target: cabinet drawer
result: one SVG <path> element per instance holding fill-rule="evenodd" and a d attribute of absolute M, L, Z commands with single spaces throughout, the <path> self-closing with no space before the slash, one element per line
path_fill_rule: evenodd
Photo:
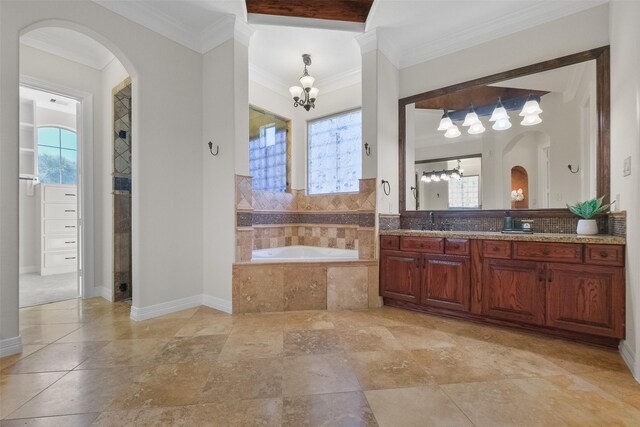
<path fill-rule="evenodd" d="M 445 242 L 445 253 L 452 255 L 469 255 L 469 241 L 466 239 L 451 239 L 447 238 Z"/>
<path fill-rule="evenodd" d="M 43 205 L 44 214 L 44 218 L 49 219 L 77 219 L 77 206 L 74 204 L 64 204 L 60 203 L 56 204 L 48 203 Z"/>
<path fill-rule="evenodd" d="M 516 259 L 549 262 L 582 263 L 582 246 L 579 244 L 565 244 L 537 242 L 513 242 L 513 257 Z"/>
<path fill-rule="evenodd" d="M 65 253 L 44 254 L 44 266 L 47 268 L 51 268 L 69 266 L 73 266 L 77 264 L 77 252 L 69 252 Z"/>
<path fill-rule="evenodd" d="M 44 196 L 43 198 L 45 202 L 64 203 L 70 203 L 77 204 L 77 187 L 53 187 L 46 185 L 43 188 Z"/>
<path fill-rule="evenodd" d="M 511 259 L 511 242 L 509 241 L 487 240 L 483 240 L 482 245 L 482 252 L 484 257 L 488 258 Z"/>
<path fill-rule="evenodd" d="M 75 235 L 68 237 L 54 237 L 56 238 L 49 237 L 45 237 L 44 242 L 44 246 L 46 251 L 56 251 L 65 250 L 76 249 L 77 245 L 77 239 Z"/>
<path fill-rule="evenodd" d="M 44 220 L 44 234 L 60 234 L 77 235 L 77 220 L 53 219 Z"/>
<path fill-rule="evenodd" d="M 381 236 L 381 249 L 394 250 L 398 250 L 399 248 L 399 242 L 400 240 L 399 236 Z"/>
<path fill-rule="evenodd" d="M 624 246 L 616 245 L 605 245 L 585 244 L 585 263 L 588 264 L 600 265 L 623 266 L 624 264 Z"/>
<path fill-rule="evenodd" d="M 412 237 L 401 237 L 401 250 L 405 250 L 422 252 L 431 253 L 444 253 L 444 238 L 434 238 Z"/>

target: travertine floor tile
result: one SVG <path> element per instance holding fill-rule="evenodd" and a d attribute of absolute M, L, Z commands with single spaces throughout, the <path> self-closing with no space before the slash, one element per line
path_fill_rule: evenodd
<path fill-rule="evenodd" d="M 362 392 L 347 392 L 343 393 L 288 397 L 284 399 L 282 427 L 290 427 L 307 426 L 311 427 L 320 426 L 378 426 L 376 420 Z"/>
<path fill-rule="evenodd" d="M 165 338 L 174 337 L 178 331 L 187 323 L 187 319 L 178 318 L 176 319 L 161 319 L 157 318 L 138 322 L 130 322 L 128 327 L 118 336 L 118 339 L 132 339 L 155 338 Z"/>
<path fill-rule="evenodd" d="M 193 409 L 193 414 L 189 421 L 191 426 L 197 426 L 214 425 L 217 427 L 253 427 L 257 426 L 266 427 L 277 427 L 281 426 L 282 413 L 282 399 L 278 398 L 274 399 L 265 399 L 247 400 L 199 405 Z"/>
<path fill-rule="evenodd" d="M 308 395 L 313 394 L 335 393 L 360 390 L 359 383 L 352 367 L 344 354 L 324 354 L 320 355 L 284 357 L 284 370 L 283 393 L 286 396 Z"/>
<path fill-rule="evenodd" d="M 14 364 L 33 353 L 45 347 L 47 344 L 39 344 L 35 345 L 23 345 L 21 353 L 16 354 L 9 356 L 7 356 L 0 358 L 0 371 Z"/>
<path fill-rule="evenodd" d="M 340 330 L 339 335 L 345 351 L 350 352 L 379 351 L 385 351 L 400 350 L 404 348 L 385 327 L 378 326 L 366 327 L 354 329 Z"/>
<path fill-rule="evenodd" d="M 54 342 L 61 338 L 78 329 L 82 326 L 82 324 L 76 323 L 71 323 L 67 324 L 58 324 L 30 325 L 23 327 L 21 327 L 20 332 L 23 344 L 46 344 Z"/>
<path fill-rule="evenodd" d="M 343 350 L 338 334 L 333 330 L 330 329 L 326 330 L 290 331 L 284 332 L 284 355 L 289 356 L 312 354 L 335 353 Z"/>
<path fill-rule="evenodd" d="M 74 369 L 88 358 L 95 354 L 108 343 L 104 342 L 86 342 L 84 343 L 54 343 L 47 346 L 24 358 L 2 371 L 3 374 L 16 373 L 44 372 L 59 371 L 66 371 Z"/>
<path fill-rule="evenodd" d="M 589 373 L 581 374 L 579 376 L 602 389 L 616 398 L 640 410 L 640 384 L 631 376 L 629 372 L 615 371 L 598 371 Z"/>
<path fill-rule="evenodd" d="M 219 402 L 252 399 L 273 398 L 282 397 L 283 365 L 282 359 L 277 358 L 261 359 L 230 361 L 221 361 L 211 364 L 211 371 L 202 391 L 200 402 Z"/>
<path fill-rule="evenodd" d="M 124 411 L 112 411 L 104 412 L 90 425 L 93 427 L 118 427 L 127 426 L 146 427 L 165 426 L 188 427 L 192 426 L 190 417 L 193 413 L 193 406 L 177 406 L 179 407 L 152 408 Z"/>
<path fill-rule="evenodd" d="M 205 312 L 196 312 L 176 334 L 176 336 L 193 336 L 216 335 L 228 335 L 232 330 L 234 321 L 234 317 L 224 314 L 216 314 Z"/>
<path fill-rule="evenodd" d="M 207 336 L 183 337 L 173 338 L 163 346 L 159 353 L 155 358 L 155 363 L 179 363 L 200 362 L 215 361 L 223 347 L 227 339 L 227 335 L 205 335 Z"/>
<path fill-rule="evenodd" d="M 8 418 L 26 418 L 85 413 L 103 411 L 116 396 L 124 390 L 133 379 L 138 375 L 139 371 L 132 368 L 110 368 L 112 369 L 72 371 L 68 373 L 54 384 L 39 394 L 17 410 L 11 413 Z"/>
<path fill-rule="evenodd" d="M 392 389 L 388 390 L 373 390 L 365 392 L 366 397 L 380 426 L 381 427 L 412 426 L 449 426 L 454 427 L 474 426 L 469 420 L 448 396 L 441 391 L 437 386 L 424 386 L 422 387 Z"/>
<path fill-rule="evenodd" d="M 268 358 L 280 356 L 283 350 L 283 334 L 282 330 L 257 331 L 250 331 L 243 329 L 242 331 L 232 332 L 228 337 L 219 356 L 219 360 L 251 359 L 260 358 Z"/>
<path fill-rule="evenodd" d="M 5 417 L 65 375 L 67 372 L 49 372 L 47 373 L 23 374 L 9 375 L 3 373 L 0 377 L 0 419 Z"/>
<path fill-rule="evenodd" d="M 385 389 L 416 386 L 421 385 L 432 384 L 435 382 L 421 366 L 416 362 L 408 351 L 389 351 L 387 352 L 371 352 L 349 353 L 348 358 L 355 371 L 360 384 L 363 390 Z"/>
<path fill-rule="evenodd" d="M 298 312 L 291 312 L 287 314 L 284 325 L 284 330 L 307 330 L 330 329 L 336 328 L 332 321 L 332 318 L 328 312 L 324 311 L 300 311 Z"/>
<path fill-rule="evenodd" d="M 112 341 L 107 345 L 103 347 L 78 367 L 77 369 L 93 369 L 117 367 L 130 366 L 141 366 L 153 364 L 154 360 L 159 354 L 161 350 L 170 340 L 169 339 L 145 339 Z"/>
<path fill-rule="evenodd" d="M 401 343 L 404 348 L 409 350 L 427 348 L 435 348 L 452 347 L 457 344 L 451 336 L 438 330 L 411 326 L 393 326 L 388 328 L 392 335 Z"/>
<path fill-rule="evenodd" d="M 67 427 L 89 427 L 95 419 L 100 414 L 96 413 L 88 413 L 86 414 L 80 414 L 59 416 L 35 418 L 8 420 L 0 421 L 0 426 L 5 427 L 58 427 L 62 426 Z"/>

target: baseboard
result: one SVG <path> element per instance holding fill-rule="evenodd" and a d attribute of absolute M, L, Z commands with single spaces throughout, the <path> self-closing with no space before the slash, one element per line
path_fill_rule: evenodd
<path fill-rule="evenodd" d="M 640 383 L 640 373 L 636 368 L 637 365 L 636 360 L 636 355 L 634 349 L 630 347 L 627 343 L 627 341 L 623 341 L 619 348 L 620 353 L 624 361 L 627 365 L 636 381 Z"/>
<path fill-rule="evenodd" d="M 101 297 L 105 299 L 110 302 L 113 302 L 113 293 L 111 289 L 104 287 L 94 287 L 90 296 L 86 296 L 89 297 Z"/>
<path fill-rule="evenodd" d="M 135 321 L 140 321 L 153 318 L 202 305 L 202 295 L 196 295 L 194 296 L 180 299 L 145 307 L 140 308 L 133 306 L 131 308 L 130 318 Z"/>
<path fill-rule="evenodd" d="M 232 306 L 231 301 L 215 297 L 208 295 L 202 295 L 202 305 L 222 311 L 231 315 L 232 311 Z"/>
<path fill-rule="evenodd" d="M 38 267 L 36 266 L 23 266 L 19 268 L 19 274 L 27 274 L 34 273 L 38 272 Z"/>
<path fill-rule="evenodd" d="M 0 357 L 8 356 L 22 352 L 22 344 L 21 335 L 16 337 L 8 338 L 0 341 Z"/>

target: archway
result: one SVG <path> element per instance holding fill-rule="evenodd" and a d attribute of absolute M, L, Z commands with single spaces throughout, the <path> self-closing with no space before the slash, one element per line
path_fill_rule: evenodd
<path fill-rule="evenodd" d="M 511 209 L 521 208 L 526 209 L 529 207 L 529 191 L 528 174 L 525 168 L 519 165 L 511 168 Z"/>

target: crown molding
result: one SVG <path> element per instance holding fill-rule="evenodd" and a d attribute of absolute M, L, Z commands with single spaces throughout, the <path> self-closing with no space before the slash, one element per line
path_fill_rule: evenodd
<path fill-rule="evenodd" d="M 362 81 L 361 67 L 357 67 L 318 81 L 313 85 L 320 90 L 319 97 L 323 94 L 329 93 L 341 89 L 358 84 Z"/>
<path fill-rule="evenodd" d="M 236 17 L 232 15 L 226 15 L 211 23 L 201 34 L 198 51 L 203 54 L 221 45 L 230 39 L 234 38 L 235 30 Z"/>
<path fill-rule="evenodd" d="M 190 29 L 185 27 L 174 18 L 145 3 L 129 1 L 92 0 L 97 4 L 136 23 L 145 27 L 181 45 L 197 52 L 201 53 L 201 37 Z"/>
<path fill-rule="evenodd" d="M 272 73 L 254 64 L 249 64 L 249 80 L 259 84 L 277 93 L 281 93 L 283 96 L 288 98 L 289 92 L 289 85 L 284 80 Z"/>
<path fill-rule="evenodd" d="M 400 69 L 400 61 L 399 50 L 389 41 L 388 37 L 384 37 L 382 30 L 375 28 L 370 31 L 358 36 L 355 38 L 360 47 L 361 53 L 363 55 L 374 50 L 377 50 L 383 53 L 386 58 L 397 68 Z"/>
<path fill-rule="evenodd" d="M 253 27 L 252 27 L 247 23 L 235 17 L 234 38 L 239 42 L 248 47 L 250 39 L 255 31 Z"/>
<path fill-rule="evenodd" d="M 399 67 L 405 68 L 503 37 L 574 14 L 605 4 L 608 0 L 595 0 L 593 1 L 549 2 L 536 3 L 521 10 L 490 20 L 456 33 L 450 33 L 437 39 L 424 43 L 420 43 L 410 48 L 404 48 L 400 54 Z"/>

